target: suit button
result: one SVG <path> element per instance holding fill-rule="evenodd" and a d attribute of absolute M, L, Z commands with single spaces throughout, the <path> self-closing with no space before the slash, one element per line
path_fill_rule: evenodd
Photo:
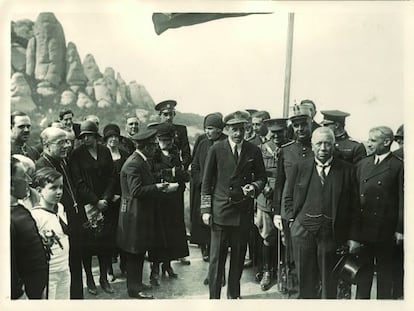
<path fill-rule="evenodd" d="M 382 182 L 380 181 L 378 181 L 378 185 L 382 185 Z"/>
<path fill-rule="evenodd" d="M 307 154 L 302 154 L 302 157 L 305 157 L 306 155 Z"/>
<path fill-rule="evenodd" d="M 367 181 L 367 179 L 364 179 L 363 182 L 366 183 Z"/>
<path fill-rule="evenodd" d="M 234 187 L 229 187 L 229 190 L 232 190 L 233 188 Z"/>
<path fill-rule="evenodd" d="M 378 200 L 381 198 L 378 196 L 375 198 Z"/>
<path fill-rule="evenodd" d="M 359 195 L 362 197 L 364 197 L 364 194 Z"/>
<path fill-rule="evenodd" d="M 374 212 L 374 216 L 377 216 L 377 214 L 378 213 Z"/>

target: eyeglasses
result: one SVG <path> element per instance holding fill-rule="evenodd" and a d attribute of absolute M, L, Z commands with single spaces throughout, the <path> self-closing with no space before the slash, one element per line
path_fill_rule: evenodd
<path fill-rule="evenodd" d="M 70 143 L 70 141 L 66 139 L 65 140 L 61 140 L 56 142 L 51 142 L 48 144 L 53 144 L 58 146 L 61 147 L 65 146 L 66 144 Z"/>

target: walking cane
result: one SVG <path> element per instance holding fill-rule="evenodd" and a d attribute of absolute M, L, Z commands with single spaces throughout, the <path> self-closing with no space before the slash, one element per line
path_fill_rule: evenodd
<path fill-rule="evenodd" d="M 281 253 L 281 235 L 280 230 L 277 230 L 277 262 L 277 267 L 278 271 L 277 274 L 277 287 L 279 292 L 282 292 L 283 287 L 282 280 L 282 276 Z"/>

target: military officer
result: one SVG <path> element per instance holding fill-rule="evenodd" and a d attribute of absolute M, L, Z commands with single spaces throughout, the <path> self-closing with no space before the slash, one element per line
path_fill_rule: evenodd
<path fill-rule="evenodd" d="M 176 114 L 175 109 L 177 102 L 174 100 L 166 100 L 159 103 L 155 106 L 155 110 L 159 112 L 160 120 L 161 123 L 165 122 L 172 123 L 175 129 L 175 135 L 174 140 L 176 145 L 179 149 L 183 167 L 187 170 L 191 162 L 191 155 L 189 143 L 187 133 L 187 129 L 184 125 L 174 124 L 173 121 Z"/>
<path fill-rule="evenodd" d="M 309 99 L 305 99 L 301 101 L 299 105 L 300 106 L 307 108 L 310 112 L 311 118 L 311 132 L 312 132 L 320 126 L 322 126 L 315 121 L 314 122 L 314 118 L 317 112 L 315 103 L 311 100 Z M 291 123 L 288 128 L 287 137 L 290 139 L 294 139 L 295 137 L 294 129 L 293 128 Z"/>
<path fill-rule="evenodd" d="M 348 162 L 355 164 L 360 160 L 366 156 L 366 150 L 364 145 L 350 138 L 348 134 L 345 129 L 345 118 L 351 115 L 349 113 L 338 110 L 326 110 L 320 112 L 324 115 L 324 119 L 321 124 L 330 128 L 334 132 L 335 136 L 335 148 L 334 153 L 337 158 L 340 158 Z"/>
<path fill-rule="evenodd" d="M 272 258 L 274 254 L 273 249 L 276 245 L 277 239 L 277 230 L 273 222 L 273 214 L 272 205 L 273 193 L 277 171 L 277 162 L 281 145 L 287 143 L 286 131 L 287 129 L 287 119 L 266 119 L 264 124 L 271 134 L 270 140 L 258 146 L 262 153 L 264 163 L 268 179 L 263 191 L 257 196 L 256 201 L 257 213 L 256 211 L 255 223 L 262 239 L 261 243 L 263 243 L 262 247 L 263 265 L 262 277 L 260 283 L 261 289 L 265 291 L 269 289 L 271 285 L 271 281 L 274 258 Z"/>
<path fill-rule="evenodd" d="M 284 208 L 282 205 L 282 196 L 284 189 L 286 180 L 290 177 L 293 166 L 297 163 L 314 156 L 311 145 L 312 125 L 312 114 L 308 107 L 304 105 L 294 105 L 291 109 L 290 118 L 291 124 L 294 131 L 295 141 L 289 142 L 282 146 L 279 153 L 277 168 L 277 174 L 272 204 L 275 216 L 273 220 L 276 227 L 284 233 L 286 246 L 286 258 L 287 269 L 289 270 L 293 263 L 290 235 L 290 231 L 289 227 L 293 220 L 289 219 Z"/>

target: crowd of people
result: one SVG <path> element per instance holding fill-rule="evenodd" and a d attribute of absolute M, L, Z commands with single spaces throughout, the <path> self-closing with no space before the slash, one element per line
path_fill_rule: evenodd
<path fill-rule="evenodd" d="M 184 212 L 184 197 L 186 185 L 190 185 L 191 242 L 199 246 L 202 259 L 210 265 L 203 283 L 208 286 L 210 299 L 220 299 L 222 288 L 227 282 L 227 299 L 238 299 L 242 297 L 240 281 L 244 268 L 254 266 L 257 284 L 264 292 L 276 285 L 279 292 L 291 298 L 351 299 L 351 284 L 356 284 L 356 299 L 369 299 L 374 277 L 376 279 L 378 299 L 402 299 L 404 286 L 404 178 L 403 125 L 394 133 L 387 125 L 370 128 L 366 145 L 351 139 L 344 126 L 349 113 L 337 110 L 320 111 L 324 118 L 320 125 L 315 122 L 316 107 L 313 101 L 305 100 L 291 108 L 289 118 L 272 118 L 268 112 L 247 109 L 224 116 L 217 111 L 206 115 L 203 122 L 204 133 L 198 136 L 191 151 L 186 126 L 174 123 L 176 100 L 167 100 L 157 104 L 154 109 L 159 115 L 159 122 L 144 125 L 135 114 L 125 117 L 125 135 L 121 135 L 121 127 L 115 123 L 106 124 L 100 133 L 99 117 L 93 115 L 85 116 L 80 123 L 74 122 L 74 113 L 69 109 L 61 110 L 59 117 L 40 133 L 40 144 L 32 146 L 28 143 L 31 135 L 31 120 L 28 114 L 16 111 L 11 114 L 11 299 L 83 299 L 83 270 L 89 295 L 99 295 L 92 272 L 92 257 L 97 256 L 99 267 L 99 286 L 107 294 L 115 293 L 110 283 L 115 279 L 112 263 L 119 257 L 119 268 L 126 277 L 126 288 L 129 298 L 152 299 L 149 289 L 160 286 L 160 275 L 178 278 L 170 262 L 176 260 L 189 266 L 189 251 Z M 144 260 L 150 261 L 149 285 L 143 281 Z M 226 276 L 225 266 L 228 256 L 230 261 L 229 270 Z M 396 151 L 390 151 L 394 141 L 400 146 Z"/>

